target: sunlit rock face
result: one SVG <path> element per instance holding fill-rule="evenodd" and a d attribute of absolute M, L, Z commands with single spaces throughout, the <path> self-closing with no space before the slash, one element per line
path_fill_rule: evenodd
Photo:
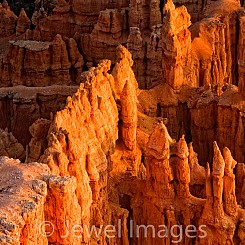
<path fill-rule="evenodd" d="M 33 16 L 25 8 L 17 13 L 14 6 L 4 0 L 0 8 L 0 217 L 0 245 L 46 245 L 50 244 L 69 245 L 99 245 L 221 244 L 245 244 L 245 179 L 244 154 L 245 150 L 244 127 L 245 104 L 244 67 L 244 9 L 237 0 L 198 1 L 162 0 L 80 1 L 35 1 Z"/>

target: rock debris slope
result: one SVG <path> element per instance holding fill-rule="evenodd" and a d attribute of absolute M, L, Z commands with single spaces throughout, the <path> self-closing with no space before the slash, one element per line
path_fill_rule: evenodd
<path fill-rule="evenodd" d="M 245 141 L 244 128 L 245 118 L 244 53 L 245 12 L 241 2 L 236 0 L 198 1 L 162 0 L 80 1 L 36 1 L 31 21 L 23 8 L 17 17 L 4 0 L 0 7 L 0 216 L 0 245 L 33 245 L 37 244 L 78 245 L 116 245 L 221 244 L 245 244 Z M 191 226 L 191 236 L 186 235 Z M 147 228 L 137 230 L 141 225 Z M 111 233 L 106 232 L 109 226 Z"/>

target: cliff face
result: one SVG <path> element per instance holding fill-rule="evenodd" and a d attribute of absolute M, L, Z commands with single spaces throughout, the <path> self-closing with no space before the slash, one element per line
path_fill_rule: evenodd
<path fill-rule="evenodd" d="M 4 0 L 2 4 L 0 2 L 0 17 L 1 15 L 0 21 L 0 25 L 1 29 L 0 33 L 0 37 L 7 37 L 12 35 L 16 33 L 16 36 L 18 36 L 25 32 L 30 26 L 30 21 L 26 14 L 24 9 L 21 10 L 19 17 L 18 18 L 10 8 L 7 1 L 5 0 Z"/>
<path fill-rule="evenodd" d="M 31 23 L 23 9 L 17 18 L 4 1 L 1 8 L 3 31 L 0 41 L 0 156 L 0 243 L 8 245 L 58 244 L 62 245 L 79 244 L 123 245 L 196 244 L 244 244 L 245 238 L 245 179 L 244 156 L 245 149 L 244 134 L 244 60 L 243 47 L 244 11 L 237 0 L 203 1 L 142 1 L 138 0 L 112 1 L 37 1 Z"/>
<path fill-rule="evenodd" d="M 129 53 L 121 46 L 118 50 L 118 61 L 111 76 L 108 72 L 110 65 L 110 61 L 103 61 L 97 68 L 93 68 L 88 72 L 84 74 L 85 76 L 79 90 L 67 101 L 67 105 L 65 109 L 57 113 L 50 127 L 49 143 L 49 147 L 40 159 L 41 162 L 47 163 L 50 168 L 52 173 L 62 175 L 75 176 L 78 184 L 76 191 L 79 204 L 81 208 L 81 220 L 83 226 L 89 226 L 91 222 L 95 225 L 105 222 L 106 225 L 112 218 L 110 214 L 114 212 L 114 208 L 110 207 L 108 201 L 108 174 L 111 154 L 115 151 L 115 145 L 118 138 L 118 129 L 120 132 L 121 138 L 125 145 L 130 151 L 134 151 L 136 144 L 137 111 L 136 104 L 136 81 L 130 67 L 132 66 L 132 60 Z M 90 239 L 84 235 L 84 242 L 88 243 Z M 118 128 L 118 123 L 119 117 L 122 122 L 121 127 Z M 113 73 L 122 77 L 114 77 Z M 125 74 L 121 73 L 126 70 L 129 72 Z M 118 111 L 117 104 L 122 108 Z M 116 99 L 120 100 L 116 104 Z M 132 99 L 127 100 L 128 97 Z"/>
<path fill-rule="evenodd" d="M 121 0 L 116 2 L 108 0 L 102 1 L 96 1 L 92 2 L 87 0 L 81 1 L 75 0 L 77 1 L 58 1 L 52 11 L 52 15 L 48 15 L 48 9 L 46 8 L 40 9 L 40 4 L 36 6 L 36 11 L 34 12 L 33 19 L 34 23 L 38 25 L 38 27 L 42 34 L 42 36 L 46 39 L 52 40 L 58 31 L 61 35 L 72 36 L 77 32 L 82 33 L 90 33 L 96 23 L 101 10 L 103 10 L 116 8 L 119 9 L 129 6 L 129 0 Z"/>
<path fill-rule="evenodd" d="M 52 118 L 52 114 L 53 114 L 65 107 L 66 98 L 74 93 L 77 89 L 77 87 L 55 86 L 50 86 L 48 89 L 44 87 L 44 88 L 27 87 L 17 86 L 19 87 L 7 88 L 0 88 L 0 116 L 1 114 L 0 127 L 3 129 L 8 128 L 23 146 L 25 147 L 29 142 L 32 137 L 30 131 L 29 133 L 29 128 L 34 122 L 40 118 L 48 119 Z"/>
<path fill-rule="evenodd" d="M 5 87 L 23 85 L 30 87 L 41 87 L 55 85 L 78 85 L 80 81 L 80 76 L 82 72 L 84 63 L 83 58 L 79 51 L 75 39 L 69 39 L 65 42 L 60 35 L 57 35 L 51 44 L 50 42 L 24 41 L 25 40 L 12 41 L 5 59 L 2 60 L 0 71 L 1 87 Z"/>
<path fill-rule="evenodd" d="M 184 71 L 190 64 L 191 40 L 191 34 L 188 28 L 191 24 L 189 15 L 186 8 L 184 6 L 176 9 L 172 1 L 167 1 L 165 6 L 164 11 L 165 16 L 163 22 L 162 38 L 163 46 L 163 75 L 169 85 L 175 89 L 180 87 L 185 84 L 187 84 L 186 77 L 190 75 Z"/>
<path fill-rule="evenodd" d="M 133 55 L 135 63 L 134 70 L 141 89 L 150 88 L 166 80 L 172 87 L 186 84 L 196 87 L 211 84 L 222 85 L 227 82 L 237 85 L 237 56 L 236 45 L 239 34 L 237 28 L 239 24 L 238 16 L 241 9 L 238 1 L 197 1 L 174 1 L 176 8 L 172 1 L 151 0 L 153 1 L 120 1 L 116 3 L 109 1 L 97 2 L 93 4 L 80 2 L 79 3 L 58 1 L 50 14 L 47 7 L 42 9 L 38 4 L 32 21 L 36 25 L 34 39 L 51 42 L 58 32 L 63 36 L 74 37 L 77 41 L 89 68 L 94 64 L 98 64 L 101 59 L 110 59 L 114 65 L 116 60 L 115 53 L 116 47 L 120 44 L 126 44 Z M 216 43 L 219 38 L 221 44 Z M 224 7 L 219 9 L 220 4 Z M 158 75 L 162 73 L 164 77 Z M 181 84 L 177 85 L 182 80 Z"/>
<path fill-rule="evenodd" d="M 0 169 L 1 179 L 0 183 L 1 193 L 1 201 L 0 199 L 1 210 L 0 214 L 1 218 L 0 228 L 1 226 L 0 238 L 1 244 L 48 244 L 48 240 L 45 234 L 45 227 L 59 229 L 60 232 L 64 231 L 65 227 L 61 225 L 60 220 L 55 217 L 61 218 L 65 216 L 70 225 L 80 225 L 80 219 L 79 213 L 80 209 L 75 195 L 76 181 L 74 177 L 63 177 L 51 175 L 48 167 L 39 163 L 34 163 L 22 164 L 17 160 L 9 159 L 5 157 L 1 157 L 0 162 Z M 59 244 L 76 244 L 75 240 L 69 237 L 66 243 Z M 56 237 L 56 242 L 62 242 L 55 232 L 52 237 Z M 53 204 L 56 203 L 55 210 Z M 62 210 L 62 216 L 59 210 Z M 52 226 L 49 225 L 53 222 Z"/>
<path fill-rule="evenodd" d="M 33 220 L 30 215 L 23 217 L 22 225 L 15 224 L 7 213 L 3 218 L 8 224 L 12 222 L 21 230 L 19 238 L 13 232 L 3 238 L 8 245 L 12 239 L 28 244 L 28 237 L 41 244 L 55 243 L 62 244 L 89 244 L 96 242 L 103 244 L 117 244 L 123 240 L 123 244 L 159 244 L 162 240 L 166 244 L 179 240 L 178 232 L 162 237 L 155 237 L 152 229 L 146 237 L 143 229 L 130 238 L 127 223 L 131 220 L 135 229 L 142 224 L 152 226 L 157 230 L 160 225 L 165 225 L 169 230 L 175 225 L 180 224 L 185 228 L 192 225 L 205 227 L 204 231 L 199 229 L 191 238 L 183 237 L 182 244 L 205 244 L 215 240 L 222 244 L 224 239 L 232 244 L 239 244 L 235 241 L 242 241 L 244 235 L 242 219 L 245 214 L 243 209 L 237 205 L 237 201 L 243 205 L 242 191 L 244 187 L 244 177 L 242 164 L 238 164 L 236 181 L 233 173 L 236 163 L 229 149 L 225 147 L 222 155 L 216 142 L 212 145 L 213 155 L 211 160 L 212 172 L 207 164 L 206 169 L 200 166 L 192 145 L 188 146 L 183 135 L 177 142 L 171 138 L 165 125 L 156 118 L 144 115 L 137 110 L 137 94 L 141 105 L 147 108 L 143 98 L 154 91 L 139 91 L 136 79 L 132 70 L 133 63 L 131 54 L 122 46 L 117 49 L 117 62 L 110 75 L 110 61 L 105 60 L 98 66 L 82 74 L 80 88 L 68 99 L 65 107 L 49 119 L 39 119 L 30 128 L 32 139 L 29 145 L 26 158 L 28 162 L 40 160 L 41 164 L 23 164 L 20 171 L 24 177 L 27 167 L 29 174 L 33 166 L 39 167 L 38 174 L 29 176 L 22 184 L 33 182 L 34 190 L 39 192 L 42 184 L 42 198 L 34 205 L 32 213 L 40 218 Z M 118 219 L 122 222 L 121 227 L 122 237 L 114 236 L 108 242 L 105 232 L 98 236 L 90 236 L 83 230 L 74 235 L 62 236 L 67 230 L 67 223 L 83 227 L 114 225 L 118 227 Z M 45 236 L 35 236 L 28 227 L 33 227 L 33 231 L 38 230 L 38 223 L 51 222 L 53 226 L 46 227 Z M 3 167 L 1 174 L 13 165 L 19 168 L 20 163 L 2 157 Z M 221 108 L 233 91 L 228 90 L 220 99 Z M 197 94 L 198 105 L 211 100 Z M 187 98 L 191 91 L 187 90 L 180 96 Z M 189 104 L 189 109 L 196 105 L 192 97 L 193 105 Z M 145 98 L 147 102 L 153 105 L 151 100 Z M 29 185 L 20 188 L 30 188 Z M 25 189 L 25 194 L 30 192 Z M 20 206 L 13 204 L 15 208 Z M 164 98 L 163 94 L 158 97 Z M 173 99 L 169 104 L 174 103 Z"/>
<path fill-rule="evenodd" d="M 127 23 L 126 14 L 125 10 L 111 9 L 106 9 L 108 10 L 101 11 L 99 15 L 98 20 L 93 29 L 91 33 L 82 34 L 80 40 L 80 47 L 85 57 L 88 62 L 97 63 L 102 59 L 100 58 L 106 59 L 110 59 L 114 64 L 116 60 L 115 52 L 118 45 L 127 41 L 128 34 L 127 31 Z"/>

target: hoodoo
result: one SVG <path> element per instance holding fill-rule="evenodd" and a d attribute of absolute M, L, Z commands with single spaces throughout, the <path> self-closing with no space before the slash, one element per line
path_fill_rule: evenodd
<path fill-rule="evenodd" d="M 244 2 L 236 0 L 195 0 L 191 1 L 133 0 L 79 0 L 67 1 L 63 0 L 9 1 L 0 1 L 0 245 L 120 245 L 165 245 L 176 244 L 215 245 L 245 245 L 245 239 L 245 76 L 245 17 Z"/>

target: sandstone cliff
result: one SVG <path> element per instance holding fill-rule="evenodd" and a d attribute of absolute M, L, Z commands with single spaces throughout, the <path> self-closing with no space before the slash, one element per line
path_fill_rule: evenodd
<path fill-rule="evenodd" d="M 17 20 L 18 19 L 16 15 L 11 11 L 9 6 L 8 5 L 7 1 L 6 0 L 2 3 L 4 4 L 0 4 L 0 17 L 1 15 L 0 22 L 1 29 L 0 33 L 0 37 L 10 36 L 15 33 L 15 28 Z"/>
<path fill-rule="evenodd" d="M 77 45 L 74 39 L 69 39 L 65 42 L 60 35 L 57 35 L 53 41 L 54 42 L 41 42 L 26 40 L 11 41 L 11 45 L 6 56 L 6 58 L 1 61 L 0 73 L 1 87 L 24 85 L 31 87 L 41 87 L 55 85 L 78 85 L 80 81 L 80 76 L 83 69 L 84 62 L 83 61 L 83 57 L 78 50 Z"/>
<path fill-rule="evenodd" d="M 136 225 L 152 225 L 156 228 L 160 225 L 166 225 L 169 229 L 174 225 L 180 224 L 184 227 L 191 225 L 205 225 L 207 235 L 202 239 L 203 232 L 198 231 L 193 238 L 183 237 L 182 245 L 192 243 L 201 244 L 211 243 L 215 240 L 221 244 L 224 239 L 232 244 L 243 240 L 244 235 L 242 219 L 245 214 L 243 209 L 237 205 L 237 199 L 242 205 L 243 201 L 241 194 L 244 187 L 244 173 L 241 164 L 237 170 L 237 189 L 233 172 L 236 164 L 229 149 L 225 147 L 222 155 L 216 142 L 212 146 L 213 152 L 211 173 L 208 163 L 206 169 L 200 166 L 192 145 L 188 146 L 183 135 L 177 142 L 171 138 L 165 125 L 156 118 L 147 116 L 137 111 L 137 94 L 142 107 L 146 105 L 142 99 L 143 93 L 152 93 L 153 91 L 138 91 L 136 80 L 132 71 L 133 62 L 130 54 L 122 45 L 117 48 L 117 63 L 110 75 L 110 61 L 105 60 L 97 67 L 83 73 L 81 79 L 82 83 L 76 93 L 67 99 L 67 106 L 48 120 L 37 120 L 30 128 L 32 137 L 27 154 L 27 161 L 38 160 L 49 167 L 52 177 L 43 170 L 39 172 L 45 176 L 41 178 L 48 187 L 43 201 L 35 212 L 41 215 L 43 221 L 50 222 L 54 225 L 54 232 L 46 238 L 32 238 L 41 239 L 42 243 L 74 244 L 98 242 L 102 244 L 117 244 L 123 240 L 125 244 L 158 244 L 163 241 L 165 245 L 173 241 L 178 241 L 178 237 L 173 234 L 164 238 L 154 237 L 153 233 L 145 238 L 143 230 L 139 231 L 139 236 L 128 237 L 128 228 L 126 224 L 130 219 Z M 116 225 L 119 218 L 123 223 L 123 238 L 114 237 L 107 242 L 105 235 L 90 237 L 85 231 L 78 236 L 69 236 L 65 238 L 60 235 L 66 231 L 65 220 L 72 224 L 88 227 L 112 224 Z M 234 91 L 227 89 L 219 103 L 224 103 Z M 26 231 L 18 238 L 26 242 L 27 237 L 33 235 Z M 24 221 L 37 229 L 37 221 L 24 219 Z M 205 103 L 205 98 L 197 94 L 200 103 Z M 188 88 L 181 98 L 190 96 Z M 56 203 L 60 208 L 54 209 L 52 202 Z M 72 201 L 72 208 L 67 208 Z M 47 227 L 46 234 L 51 231 Z M 12 161 L 5 158 L 3 161 Z M 170 122 L 166 121 L 167 127 Z"/>
<path fill-rule="evenodd" d="M 75 38 L 85 58 L 85 62 L 89 68 L 94 64 L 98 64 L 101 59 L 110 59 L 114 65 L 116 60 L 115 53 L 118 44 L 127 44 L 135 62 L 134 69 L 140 88 L 150 88 L 164 81 L 177 87 L 186 84 L 197 87 L 209 84 L 222 85 L 227 82 L 237 85 L 237 67 L 236 62 L 237 58 L 236 45 L 239 34 L 236 27 L 239 23 L 239 17 L 241 9 L 239 2 L 235 0 L 229 1 L 191 1 L 166 1 L 154 0 L 150 1 L 120 1 L 116 3 L 110 1 L 96 2 L 93 6 L 89 2 L 84 9 L 85 3 L 71 3 L 59 1 L 48 15 L 48 7 L 42 8 L 37 3 L 36 10 L 33 16 L 33 22 L 36 26 L 35 31 L 37 40 L 52 41 L 56 34 Z M 217 44 L 216 39 L 221 41 L 221 45 Z M 219 9 L 220 4 L 224 7 Z M 192 22 L 193 26 L 189 27 Z"/>
<path fill-rule="evenodd" d="M 125 0 L 121 1 L 37 1 L 31 23 L 23 9 L 17 18 L 4 0 L 0 8 L 2 33 L 0 41 L 0 156 L 0 183 L 0 244 L 64 244 L 138 245 L 181 244 L 245 244 L 245 216 L 244 117 L 245 113 L 243 36 L 244 30 L 244 10 L 236 0 L 196 1 Z M 111 238 L 105 232 L 107 225 L 117 228 Z M 191 236 L 187 236 L 185 231 L 194 226 Z M 163 225 L 170 233 L 166 233 L 158 231 Z M 143 225 L 147 227 L 147 231 L 138 228 Z M 89 234 L 90 229 L 100 233 Z M 7 49 L 6 41 L 11 40 Z M 78 228 L 74 234 L 74 227 Z"/>
<path fill-rule="evenodd" d="M 0 171 L 1 175 L 0 188 L 1 194 L 0 205 L 1 209 L 0 214 L 1 218 L 0 225 L 1 229 L 0 236 L 0 240 L 1 244 L 48 244 L 48 240 L 45 234 L 45 228 L 47 224 L 54 223 L 55 230 L 63 231 L 59 219 L 54 220 L 52 214 L 54 214 L 53 205 L 54 202 L 60 205 L 55 207 L 56 215 L 63 219 L 57 211 L 62 209 L 62 214 L 71 225 L 80 225 L 79 206 L 75 197 L 76 181 L 74 177 L 63 177 L 51 175 L 49 168 L 45 165 L 38 163 L 21 164 L 18 160 L 9 159 L 6 157 L 0 157 Z M 59 244 L 76 244 L 76 240 L 71 237 L 66 239 L 66 243 Z M 55 233 L 57 239 L 54 241 L 61 242 L 57 234 Z M 69 213 L 76 216 L 69 217 Z"/>
<path fill-rule="evenodd" d="M 8 128 L 10 133 L 12 131 L 13 136 L 22 144 L 24 148 L 28 145 L 32 137 L 33 133 L 29 133 L 29 127 L 37 120 L 41 118 L 49 120 L 52 117 L 51 114 L 63 109 L 65 106 L 66 98 L 71 95 L 77 90 L 76 86 L 67 87 L 65 86 L 53 86 L 40 88 L 30 87 L 17 86 L 12 88 L 0 88 L 0 128 L 4 129 Z M 44 134 L 43 137 L 47 137 Z"/>
<path fill-rule="evenodd" d="M 0 32 L 0 37 L 8 37 L 16 33 L 16 36 L 18 36 L 25 32 L 30 26 L 31 21 L 30 20 L 26 14 L 25 10 L 23 8 L 21 11 L 19 17 L 17 17 L 11 9 L 6 0 L 4 0 L 2 4 L 0 3 L 0 25 L 1 29 Z"/>

